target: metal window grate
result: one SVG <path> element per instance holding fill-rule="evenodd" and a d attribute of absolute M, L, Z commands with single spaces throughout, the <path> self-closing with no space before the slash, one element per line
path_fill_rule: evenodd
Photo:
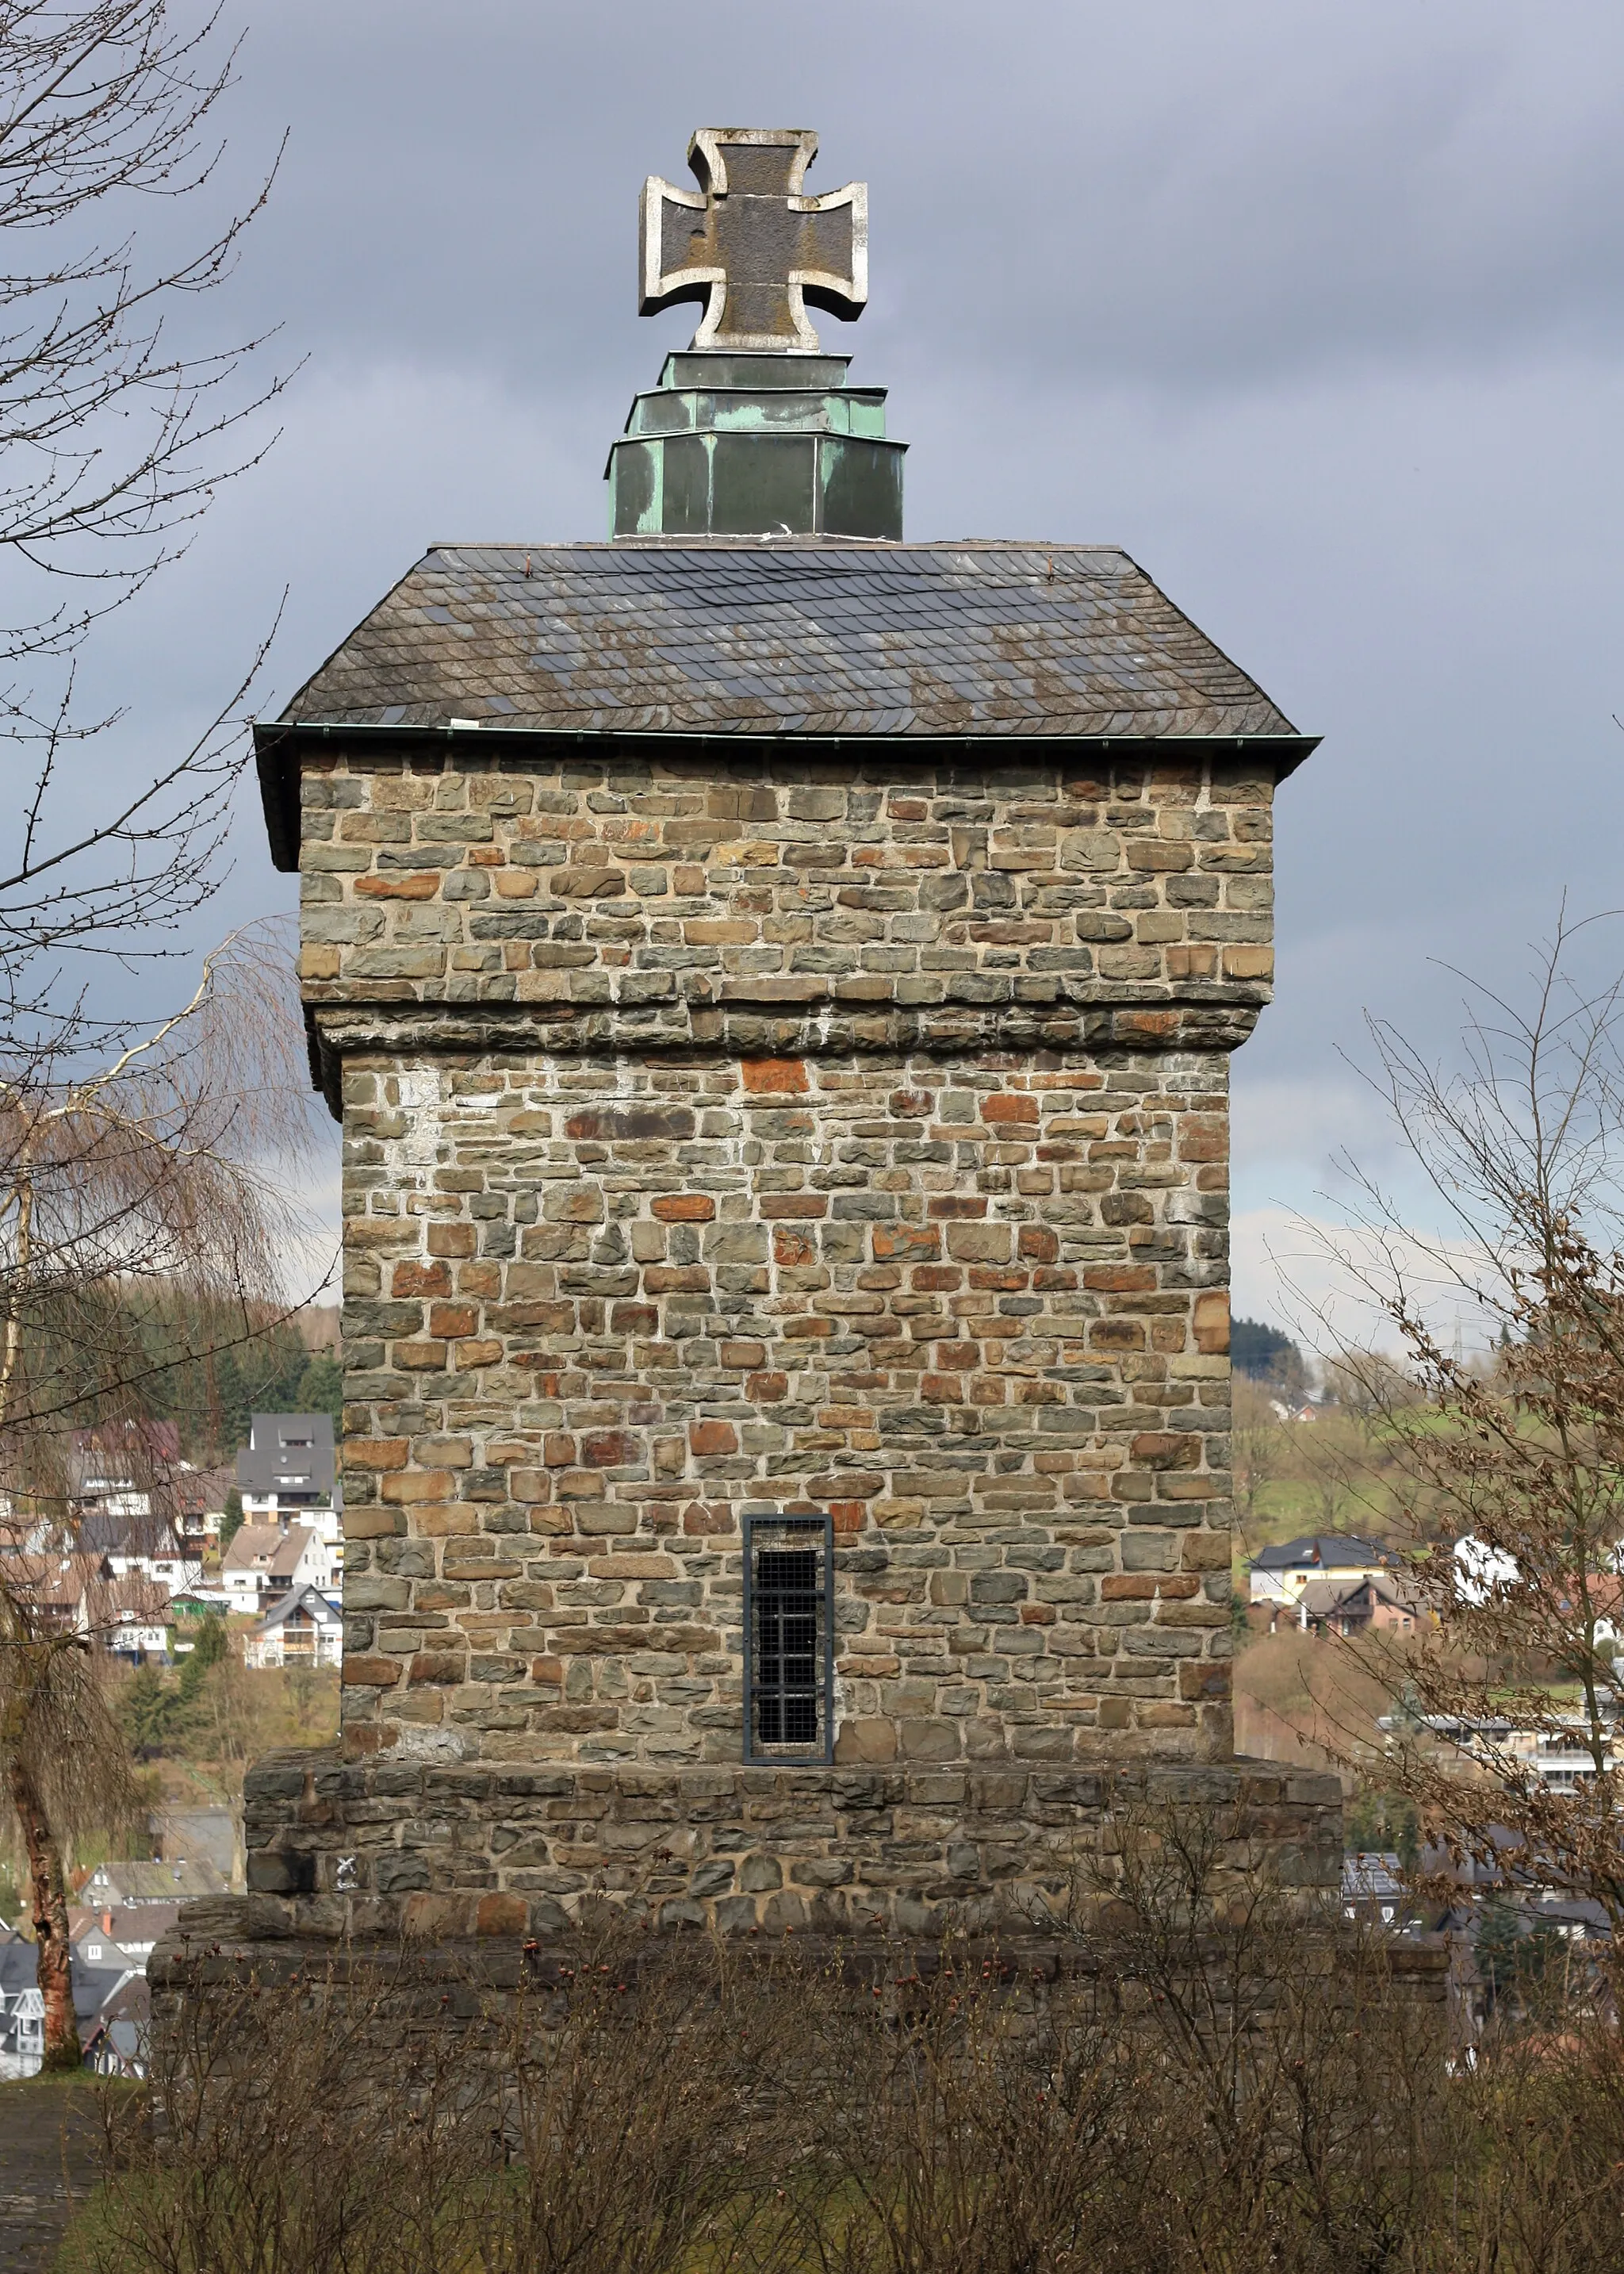
<path fill-rule="evenodd" d="M 833 1758 L 833 1683 L 832 1522 L 829 1515 L 788 1517 L 772 1512 L 745 1516 L 745 1759 L 828 1763 Z"/>

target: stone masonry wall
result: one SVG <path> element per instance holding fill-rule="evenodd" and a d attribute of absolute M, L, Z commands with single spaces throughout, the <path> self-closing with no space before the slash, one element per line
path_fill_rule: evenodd
<path fill-rule="evenodd" d="M 386 734 L 373 730 L 365 761 L 344 751 L 306 764 L 303 784 L 303 979 L 312 1005 L 375 1002 L 529 1005 L 579 1021 L 614 1011 L 623 1033 L 691 1040 L 693 1017 L 733 1005 L 793 1012 L 836 1005 L 853 1018 L 1015 1009 L 1034 1017 L 1087 1004 L 1212 1003 L 1257 1009 L 1272 973 L 1271 779 L 1255 762 L 1095 768 L 1011 753 L 999 766 L 923 763 L 898 751 L 863 764 L 786 758 L 655 763 L 644 757 L 588 757 L 565 764 L 476 751 L 500 736 L 460 736 L 455 762 L 388 754 Z"/>
<path fill-rule="evenodd" d="M 253 1766 L 245 1783 L 248 1900 L 190 1907 L 182 1924 L 197 1936 L 376 1940 L 560 1935 L 605 1901 L 665 1926 L 854 1936 L 1041 1930 L 1078 1917 L 1116 1867 L 1123 1844 L 1178 1818 L 1219 1835 L 1219 1877 L 1234 1881 L 1261 1864 L 1282 1890 L 1321 1901 L 1335 1895 L 1341 1868 L 1341 1791 L 1335 1775 L 1261 1762 L 1222 1766 L 1144 1761 L 1117 1772 L 1009 1763 L 842 1768 L 505 1766 L 377 1758 L 350 1763 L 322 1753 L 273 1755 Z"/>
<path fill-rule="evenodd" d="M 1079 1759 L 1115 1751 L 1228 1752 L 1227 1059 L 1268 997 L 1270 780 L 1252 762 L 1104 766 L 1011 752 L 1007 762 L 546 757 L 501 735 L 456 735 L 433 757 L 338 729 L 303 774 L 303 979 L 321 1075 L 345 1125 L 347 1423 L 346 1740 L 352 1754 L 654 1766 L 737 1761 L 741 1736 L 741 1511 L 831 1509 L 837 1529 L 838 1760 Z"/>
<path fill-rule="evenodd" d="M 741 1743 L 742 1510 L 831 1508 L 836 1528 L 839 1759 L 1069 1758 L 1113 1732 L 1154 1732 L 1175 1747 L 1212 1729 L 1227 1695 L 1229 1528 L 1224 1058 L 1167 1054 L 1083 1068 L 1003 1061 L 545 1058 L 352 1067 L 346 1075 L 346 1705 L 350 1736 L 437 1726 L 489 1758 L 729 1761 Z"/>

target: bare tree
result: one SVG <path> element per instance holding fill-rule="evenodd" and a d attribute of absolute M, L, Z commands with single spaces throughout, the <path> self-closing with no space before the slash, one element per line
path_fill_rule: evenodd
<path fill-rule="evenodd" d="M 1383 1311 L 1408 1355 L 1407 1373 L 1343 1354 L 1353 1391 L 1379 1427 L 1388 1463 L 1390 1502 L 1435 1624 L 1396 1656 L 1392 1673 L 1407 1707 L 1395 1720 L 1391 1773 L 1456 1852 L 1492 1867 L 1508 1885 L 1553 1886 L 1597 1901 L 1624 1924 L 1624 1765 L 1617 1757 L 1615 1630 L 1624 1629 L 1619 1555 L 1624 1531 L 1624 1259 L 1618 1247 L 1620 982 L 1586 989 L 1572 976 L 1583 927 L 1563 920 L 1541 958 L 1528 1009 L 1476 988 L 1463 1073 L 1440 1073 L 1388 1027 L 1376 1026 L 1382 1087 L 1402 1138 L 1439 1197 L 1444 1228 L 1432 1239 L 1415 1233 L 1374 1181 L 1363 1179 L 1357 1224 L 1342 1258 Z M 1443 1307 L 1475 1309 L 1497 1362 L 1464 1356 L 1438 1321 Z M 1576 1786 L 1564 1789 L 1546 1774 L 1553 1751 L 1577 1765 Z"/>
<path fill-rule="evenodd" d="M 53 1558 L 7 1558 L 0 1579 L 0 1766 L 5 1780 L 4 1801 L 26 1863 L 45 2028 L 44 2064 L 48 2069 L 76 2069 L 82 2059 L 72 1995 L 65 1856 L 71 1844 L 88 1832 L 117 1834 L 134 1826 L 138 1811 L 136 1789 L 124 1739 L 105 1694 L 103 1658 L 94 1636 L 62 1630 L 47 1581 Z"/>
<path fill-rule="evenodd" d="M 281 1299 L 283 1260 L 302 1226 L 288 1194 L 290 1166 L 308 1141 L 299 1026 L 286 952 L 270 928 L 237 934 L 209 959 L 186 1006 L 94 1071 L 56 1075 L 47 1059 L 0 1086 L 0 1474 L 11 1549 L 0 1555 L 0 1766 L 27 1858 L 46 2004 L 48 2060 L 77 2060 L 68 1969 L 64 1846 L 90 1812 L 119 1801 L 123 1744 L 101 1694 L 97 1652 L 119 1609 L 86 1585 L 68 1601 L 57 1579 L 72 1566 L 74 1433 L 112 1429 L 140 1446 L 144 1383 L 154 1369 L 140 1331 L 158 1309 L 218 1348 L 258 1330 L 266 1304 Z"/>
<path fill-rule="evenodd" d="M 128 1803 L 128 1771 L 101 1691 L 101 1643 L 113 1613 L 88 1585 L 71 1587 L 73 1432 L 119 1430 L 139 1452 L 154 1323 L 206 1355 L 252 1334 L 282 1296 L 280 1264 L 292 1224 L 282 1169 L 304 1140 L 303 1070 L 282 949 L 269 935 L 240 934 L 207 962 L 192 998 L 172 1018 L 139 1028 L 94 991 L 99 959 L 128 963 L 178 950 L 175 930 L 220 888 L 229 801 L 245 755 L 240 713 L 264 649 L 201 734 L 95 805 L 64 763 L 124 721 L 121 707 L 86 712 L 75 676 L 92 631 L 177 558 L 220 484 L 256 463 L 271 440 L 258 416 L 286 380 L 255 378 L 260 338 L 198 345 L 195 310 L 232 272 L 245 227 L 266 201 L 269 177 L 234 207 L 214 195 L 222 151 L 215 121 L 238 56 L 218 12 L 180 11 L 168 0 L 0 0 L 0 732 L 26 784 L 0 822 L 0 1477 L 11 1545 L 0 1556 L 0 1772 L 30 1865 L 52 2061 L 74 2058 L 64 1854 L 78 1826 Z"/>
<path fill-rule="evenodd" d="M 146 258 L 133 221 L 150 201 L 203 203 L 222 154 L 212 117 L 232 78 L 237 47 L 222 40 L 219 12 L 178 20 L 167 0 L 0 0 L 0 552 L 15 602 L 0 618 L 0 728 L 33 773 L 0 855 L 0 975 L 11 1013 L 38 1001 L 21 975 L 65 945 L 128 956 L 153 953 L 154 930 L 175 924 L 214 888 L 228 799 L 241 763 L 238 688 L 202 735 L 93 815 L 59 794 L 64 756 L 119 723 L 120 711 L 85 718 L 75 701 L 74 663 L 91 629 L 174 559 L 220 484 L 258 461 L 269 443 L 254 417 L 286 382 L 250 377 L 259 339 L 202 350 L 185 344 L 193 304 L 231 275 L 244 230 L 269 192 L 267 177 L 243 208 L 203 224 L 191 250 Z"/>

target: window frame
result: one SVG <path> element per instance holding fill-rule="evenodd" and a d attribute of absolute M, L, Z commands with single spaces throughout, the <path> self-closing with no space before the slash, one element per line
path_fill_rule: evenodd
<path fill-rule="evenodd" d="M 834 1641 L 834 1530 L 831 1512 L 813 1510 L 788 1514 L 778 1509 L 745 1511 L 741 1519 L 743 1543 L 743 1761 L 749 1766 L 787 1767 L 833 1766 L 835 1738 Z M 805 1544 L 821 1551 L 821 1577 L 817 1592 L 822 1633 L 817 1696 L 821 1735 L 804 1747 L 763 1748 L 756 1728 L 758 1638 L 757 1633 L 756 1533 L 769 1531 L 806 1534 Z"/>

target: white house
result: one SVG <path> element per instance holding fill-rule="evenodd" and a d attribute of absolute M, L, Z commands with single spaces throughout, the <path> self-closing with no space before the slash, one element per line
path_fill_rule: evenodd
<path fill-rule="evenodd" d="M 137 1572 L 110 1581 L 104 1592 L 101 1630 L 106 1646 L 117 1656 L 127 1658 L 138 1665 L 149 1657 L 168 1658 L 170 1590 Z"/>
<path fill-rule="evenodd" d="M 342 1656 L 342 1621 L 338 1610 L 314 1586 L 300 1586 L 273 1603 L 266 1615 L 244 1640 L 244 1663 L 250 1667 L 268 1668 L 339 1666 Z"/>
<path fill-rule="evenodd" d="M 267 1525 L 244 1524 L 223 1551 L 220 1580 L 233 1610 L 259 1616 L 272 1600 L 298 1587 L 333 1588 L 340 1564 L 335 1549 L 317 1531 L 305 1525 Z"/>
<path fill-rule="evenodd" d="M 104 1556 L 116 1579 L 139 1576 L 173 1594 L 199 1585 L 203 1574 L 202 1552 L 184 1542 L 168 1519 L 149 1513 L 102 1508 L 87 1511 L 79 1519 L 77 1541 L 81 1553 Z"/>

